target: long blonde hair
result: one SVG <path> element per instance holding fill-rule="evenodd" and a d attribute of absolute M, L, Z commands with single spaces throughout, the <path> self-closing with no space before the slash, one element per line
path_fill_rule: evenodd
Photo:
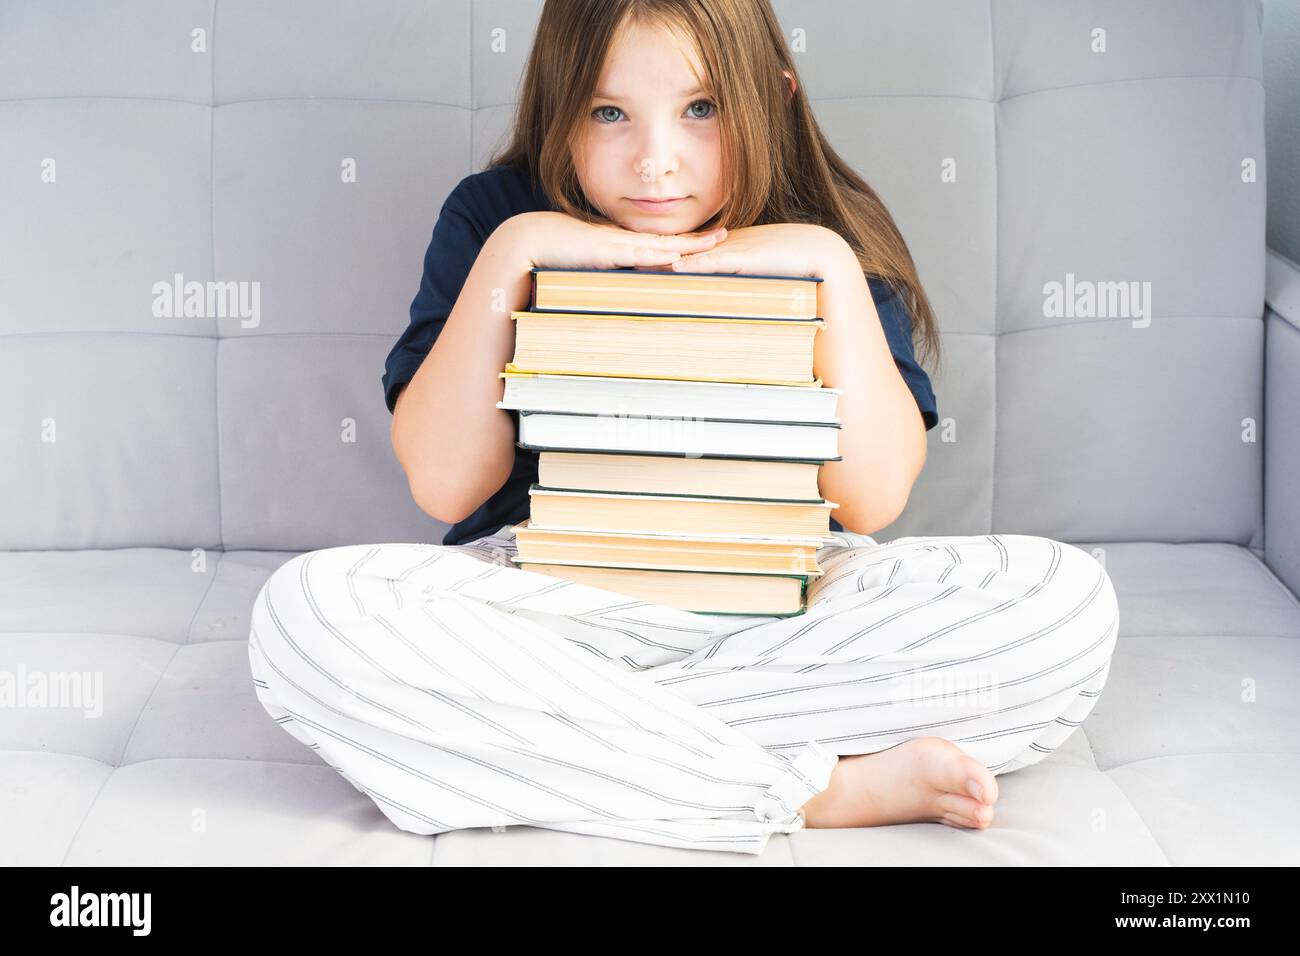
<path fill-rule="evenodd" d="M 579 183 L 572 159 L 608 49 L 629 25 L 641 23 L 665 27 L 694 43 L 704 72 L 700 83 L 717 106 L 720 129 L 725 205 L 702 229 L 722 225 L 729 229 L 772 223 L 815 223 L 837 232 L 854 248 L 865 275 L 877 277 L 893 288 L 911 315 L 917 362 L 939 364 L 940 341 L 935 317 L 904 238 L 877 193 L 835 152 L 819 128 L 769 0 L 545 0 L 525 70 L 513 126 L 506 144 L 492 155 L 487 168 L 508 165 L 529 172 L 558 210 L 586 221 L 608 223 L 608 219 L 588 201 Z M 791 96 L 782 69 L 796 78 L 796 89 Z"/>

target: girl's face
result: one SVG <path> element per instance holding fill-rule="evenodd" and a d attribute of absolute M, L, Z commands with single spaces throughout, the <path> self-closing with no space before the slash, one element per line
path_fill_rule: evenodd
<path fill-rule="evenodd" d="M 667 30 L 636 25 L 611 47 L 573 155 L 577 177 L 589 201 L 612 221 L 628 229 L 651 234 L 672 234 L 692 231 L 719 212 L 725 200 L 721 175 L 721 141 L 716 106 L 699 87 L 699 66 L 692 49 Z M 644 200 L 673 199 L 659 205 Z"/>

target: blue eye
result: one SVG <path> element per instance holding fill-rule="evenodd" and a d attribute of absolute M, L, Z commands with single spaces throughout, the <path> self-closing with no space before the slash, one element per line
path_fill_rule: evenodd
<path fill-rule="evenodd" d="M 702 120 L 711 118 L 717 107 L 709 100 L 696 100 L 687 108 L 693 118 Z M 592 110 L 592 117 L 604 125 L 608 125 L 618 122 L 617 118 L 606 121 L 600 117 L 608 111 L 612 111 L 616 114 L 623 114 L 621 109 L 611 105 L 605 105 Z M 693 108 L 700 105 L 708 106 L 710 112 L 703 115 L 693 112 Z"/>

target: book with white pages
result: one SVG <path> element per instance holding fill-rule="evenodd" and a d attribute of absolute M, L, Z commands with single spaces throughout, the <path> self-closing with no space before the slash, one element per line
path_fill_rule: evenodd
<path fill-rule="evenodd" d="M 715 419 L 837 423 L 836 411 L 840 388 L 600 376 L 503 371 L 498 375 L 505 380 L 504 395 L 496 407 L 505 409 L 596 414 L 620 413 L 672 417 L 699 417 Z"/>
<path fill-rule="evenodd" d="M 693 417 L 668 417 L 619 414 L 587 414 L 520 410 L 518 445 L 532 450 L 585 451 L 771 459 L 841 460 L 838 449 L 839 422 L 755 421 Z"/>

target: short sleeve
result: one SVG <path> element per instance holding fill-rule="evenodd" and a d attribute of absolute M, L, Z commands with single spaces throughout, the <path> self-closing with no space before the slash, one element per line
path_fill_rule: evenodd
<path fill-rule="evenodd" d="M 913 347 L 913 325 L 911 315 L 894 289 L 881 279 L 869 277 L 869 286 L 893 357 L 902 377 L 916 399 L 926 432 L 938 423 L 937 404 L 929 376 L 916 360 Z"/>
<path fill-rule="evenodd" d="M 387 407 L 392 413 L 400 388 L 413 378 L 444 327 L 485 239 L 466 206 L 460 186 L 449 194 L 440 211 L 424 259 L 422 280 L 409 309 L 409 324 L 390 352 L 382 380 Z"/>

